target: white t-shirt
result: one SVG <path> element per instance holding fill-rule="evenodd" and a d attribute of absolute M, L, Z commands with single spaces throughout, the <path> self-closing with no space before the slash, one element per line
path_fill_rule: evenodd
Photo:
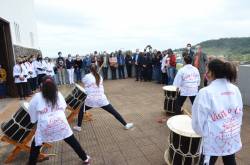
<path fill-rule="evenodd" d="M 198 87 L 200 83 L 200 75 L 198 69 L 190 64 L 187 64 L 178 71 L 176 76 L 175 77 L 173 84 L 175 86 L 180 89 L 180 95 L 183 96 L 196 96 L 198 92 Z"/>
<path fill-rule="evenodd" d="M 48 72 L 46 74 L 53 77 L 55 75 L 54 70 L 54 66 L 55 66 L 52 62 L 48 62 L 47 64 L 46 62 L 47 68 L 46 72 Z"/>
<path fill-rule="evenodd" d="M 43 144 L 41 143 L 48 142 L 52 142 L 62 140 L 72 135 L 73 133 L 69 125 L 64 112 L 66 107 L 67 106 L 64 98 L 60 92 L 58 92 L 58 97 L 56 105 L 52 110 L 52 106 L 46 103 L 45 99 L 43 97 L 41 92 L 40 92 L 36 94 L 35 94 L 30 102 L 28 112 L 31 118 L 31 122 L 34 123 L 38 122 L 37 123 L 37 128 L 35 134 L 35 138 L 36 146 L 39 146 Z"/>
<path fill-rule="evenodd" d="M 240 136 L 240 132 L 242 123 L 243 109 L 242 98 L 239 89 L 234 85 L 229 82 L 225 79 L 217 79 L 212 81 L 210 85 L 200 90 L 196 98 L 192 107 L 192 126 L 195 132 L 201 136 L 203 142 L 202 146 L 203 150 L 203 154 L 207 156 L 221 156 L 230 155 L 235 153 L 241 149 L 242 145 Z"/>
<path fill-rule="evenodd" d="M 90 73 L 86 75 L 85 76 L 82 80 L 82 81 L 84 84 L 85 89 L 87 94 L 87 97 L 85 101 L 85 105 L 91 107 L 95 108 L 96 107 L 100 107 L 105 106 L 109 104 L 109 100 L 108 102 L 106 95 L 104 93 L 103 80 L 101 76 L 100 77 L 100 81 L 99 88 L 96 84 L 96 82 L 95 78 L 92 73 Z"/>

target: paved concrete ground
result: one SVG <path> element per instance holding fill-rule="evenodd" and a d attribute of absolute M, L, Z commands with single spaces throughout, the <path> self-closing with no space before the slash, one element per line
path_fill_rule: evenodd
<path fill-rule="evenodd" d="M 84 123 L 83 131 L 79 133 L 75 132 L 75 135 L 85 150 L 92 158 L 92 165 L 161 165 L 166 164 L 163 156 L 167 146 L 169 130 L 165 125 L 165 123 L 158 123 L 157 120 L 164 117 L 163 105 L 164 97 L 161 85 L 147 82 L 136 82 L 132 79 L 127 79 L 125 80 L 106 81 L 105 84 L 106 93 L 113 106 L 117 109 L 128 122 L 134 122 L 136 127 L 131 130 L 124 130 L 120 123 L 108 113 L 100 109 L 94 109 L 90 111 L 93 115 L 93 121 Z M 63 164 L 68 165 L 81 164 L 81 161 L 68 145 L 62 141 L 62 142 L 53 143 L 53 148 L 46 151 L 48 153 L 56 153 L 57 155 L 49 160 L 39 164 L 58 165 Z M 249 123 L 250 112 L 248 107 L 248 110 L 245 109 L 242 131 L 243 148 L 237 155 L 237 163 L 240 165 L 246 165 L 250 164 L 250 158 L 248 154 L 250 150 L 250 138 L 248 138 L 250 130 Z M 4 106 L 0 105 L 4 110 L 0 114 L 0 121 L 6 121 L 16 110 L 18 106 L 18 100 L 11 100 Z M 0 164 L 1 164 L 12 147 L 10 145 L 6 145 L 1 143 L 2 147 L 0 149 Z M 28 153 L 21 153 L 13 163 L 18 165 L 27 163 Z M 190 108 L 188 101 L 185 106 L 186 108 Z M 64 93 L 69 89 L 61 88 Z M 219 160 L 217 164 L 221 164 L 221 160 Z"/>

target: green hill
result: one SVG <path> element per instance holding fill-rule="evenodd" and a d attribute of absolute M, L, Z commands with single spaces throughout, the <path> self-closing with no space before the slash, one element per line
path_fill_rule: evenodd
<path fill-rule="evenodd" d="M 210 55 L 222 55 L 226 57 L 227 59 L 231 60 L 250 61 L 250 37 L 246 37 L 242 38 L 224 38 L 216 40 L 210 40 L 199 43 L 199 45 L 201 45 L 204 51 L 205 52 Z"/>
<path fill-rule="evenodd" d="M 242 37 L 238 38 L 223 38 L 214 40 L 210 40 L 202 42 L 196 45 L 201 45 L 203 49 L 203 51 L 207 53 L 209 55 L 223 56 L 227 59 L 229 60 L 246 61 L 250 61 L 250 37 Z M 178 50 L 182 50 L 184 49 L 180 49 Z"/>

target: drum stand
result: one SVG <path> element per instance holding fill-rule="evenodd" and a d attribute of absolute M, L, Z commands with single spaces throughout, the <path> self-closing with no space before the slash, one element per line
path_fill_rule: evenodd
<path fill-rule="evenodd" d="M 75 117 L 76 116 L 77 116 L 80 110 L 81 105 L 80 107 L 79 105 L 76 109 L 74 109 L 68 105 L 67 108 L 70 112 L 69 116 L 67 118 L 68 122 L 71 123 Z M 88 112 L 85 111 L 85 105 L 84 108 L 84 121 L 90 121 L 94 120 L 92 118 L 92 114 Z"/>
<path fill-rule="evenodd" d="M 28 145 L 29 143 L 32 139 L 35 133 L 35 129 L 32 129 L 28 136 L 20 143 L 13 140 L 8 137 L 9 136 L 3 135 L 0 140 L 3 142 L 4 142 L 14 145 L 15 147 L 12 151 L 8 156 L 4 163 L 11 163 L 19 153 L 19 152 L 24 151 L 28 152 L 29 154 L 31 147 Z M 41 160 L 45 159 L 48 155 L 49 154 L 41 153 L 40 152 L 39 159 L 40 160 Z M 42 146 L 50 148 L 53 146 L 50 144 L 46 143 Z"/>

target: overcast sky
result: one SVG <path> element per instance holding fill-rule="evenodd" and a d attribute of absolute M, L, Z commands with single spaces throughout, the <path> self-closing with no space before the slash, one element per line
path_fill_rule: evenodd
<path fill-rule="evenodd" d="M 120 49 L 128 50 L 134 50 L 137 48 L 143 49 L 147 44 L 151 44 L 153 48 L 159 49 L 176 48 L 185 47 L 187 43 L 196 44 L 205 40 L 222 38 L 227 37 L 246 37 L 250 36 L 250 1 L 246 0 L 35 0 L 35 6 L 40 48 L 45 56 L 57 56 L 58 50 L 62 51 L 65 56 L 70 52 L 73 56 L 77 53 L 82 55 L 95 51 L 93 50 L 102 51 L 107 50 L 108 52 Z"/>

